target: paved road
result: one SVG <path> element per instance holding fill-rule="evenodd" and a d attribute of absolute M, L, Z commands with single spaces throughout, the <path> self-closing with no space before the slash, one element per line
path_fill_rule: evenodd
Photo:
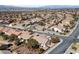
<path fill-rule="evenodd" d="M 72 41 L 73 37 L 69 38 L 64 39 L 64 41 L 57 47 L 48 54 L 63 54 L 69 46 L 73 41 L 73 39 Z"/>
<path fill-rule="evenodd" d="M 63 54 L 68 48 L 72 43 L 74 40 L 75 38 L 76 40 L 76 38 L 79 34 L 79 23 L 76 29 L 75 29 L 69 37 L 60 37 L 63 38 L 63 42 L 57 47 L 48 54 Z"/>

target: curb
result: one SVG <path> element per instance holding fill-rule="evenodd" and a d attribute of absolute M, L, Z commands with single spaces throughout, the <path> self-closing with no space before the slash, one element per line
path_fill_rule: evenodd
<path fill-rule="evenodd" d="M 65 52 L 64 54 L 68 54 L 68 53 L 70 49 L 73 44 L 74 43 L 72 43 Z"/>
<path fill-rule="evenodd" d="M 60 42 L 53 47 L 50 48 L 45 52 L 42 54 L 48 54 L 53 50 L 64 41 L 61 39 L 60 38 Z"/>

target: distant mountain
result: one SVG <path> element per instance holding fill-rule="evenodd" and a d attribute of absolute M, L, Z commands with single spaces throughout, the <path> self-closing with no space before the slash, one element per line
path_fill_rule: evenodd
<path fill-rule="evenodd" d="M 39 7 L 22 7 L 12 6 L 0 5 L 0 11 L 28 11 L 37 10 L 50 9 L 56 9 L 69 8 L 79 8 L 79 5 L 51 5 Z"/>
<path fill-rule="evenodd" d="M 15 6 L 12 6 L 0 5 L 0 8 L 11 8 Z"/>
<path fill-rule="evenodd" d="M 47 6 L 39 7 L 42 8 L 48 9 L 47 8 L 53 9 L 57 9 L 68 8 L 79 8 L 79 5 L 49 5 Z"/>
<path fill-rule="evenodd" d="M 31 7 L 31 9 L 26 7 L 22 7 L 12 6 L 0 5 L 0 11 L 28 11 L 33 9 Z"/>

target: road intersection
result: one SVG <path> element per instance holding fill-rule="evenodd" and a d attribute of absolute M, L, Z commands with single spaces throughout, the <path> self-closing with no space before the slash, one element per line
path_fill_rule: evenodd
<path fill-rule="evenodd" d="M 73 42 L 75 39 L 76 41 L 78 34 L 79 36 L 79 23 L 76 28 L 72 33 L 70 36 L 66 37 L 61 37 L 63 40 L 63 42 L 57 47 L 48 54 L 61 54 L 65 53 L 65 52 L 68 48 Z M 79 40 L 77 40 L 77 41 L 78 41 Z"/>

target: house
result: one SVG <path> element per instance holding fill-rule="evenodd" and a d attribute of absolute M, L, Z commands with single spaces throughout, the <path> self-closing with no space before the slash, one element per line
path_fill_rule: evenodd
<path fill-rule="evenodd" d="M 21 31 L 17 29 L 16 29 L 14 33 L 11 33 L 17 36 L 19 36 L 21 33 Z"/>
<path fill-rule="evenodd" d="M 24 24 L 27 26 L 29 24 L 30 24 L 31 21 L 27 20 L 23 22 L 25 23 Z"/>
<path fill-rule="evenodd" d="M 28 39 L 31 37 L 30 32 L 26 31 L 21 31 L 21 34 L 17 37 L 20 38 L 26 39 L 27 42 L 27 38 Z"/>
<path fill-rule="evenodd" d="M 54 31 L 57 32 L 63 32 L 61 30 L 55 27 L 54 26 Z"/>
<path fill-rule="evenodd" d="M 21 34 L 21 31 L 15 29 L 9 28 L 7 29 L 6 27 L 3 32 L 4 32 L 8 35 L 9 35 L 13 34 L 18 36 L 19 35 Z"/>
<path fill-rule="evenodd" d="M 6 34 L 8 34 L 8 32 L 10 29 L 11 28 L 4 27 L 2 31 L 3 32 Z"/>
<path fill-rule="evenodd" d="M 34 24 L 34 28 L 39 31 L 42 31 L 44 28 L 44 26 L 41 26 L 37 24 Z"/>
<path fill-rule="evenodd" d="M 36 18 L 30 19 L 32 23 L 41 21 L 42 19 L 37 17 Z"/>
<path fill-rule="evenodd" d="M 52 26 L 50 29 L 55 31 L 56 32 L 62 33 L 63 31 L 62 30 L 64 29 L 62 25 L 57 25 L 59 26 L 54 25 L 56 26 Z"/>
<path fill-rule="evenodd" d="M 48 37 L 46 35 L 42 34 L 34 33 L 32 37 L 34 39 L 40 43 L 42 48 L 46 50 L 48 47 L 46 45 L 47 40 L 48 42 Z"/>

